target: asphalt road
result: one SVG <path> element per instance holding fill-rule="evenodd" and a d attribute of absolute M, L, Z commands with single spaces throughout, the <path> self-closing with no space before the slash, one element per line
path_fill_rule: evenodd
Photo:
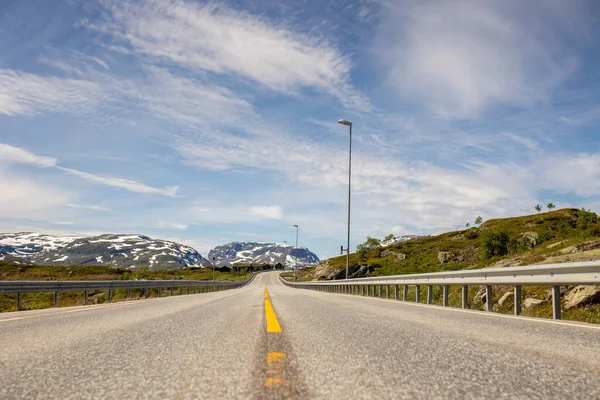
<path fill-rule="evenodd" d="M 148 398 L 155 399 L 253 398 L 386 399 L 479 399 L 488 398 L 535 399 L 600 399 L 600 326 L 562 323 L 410 304 L 388 300 L 322 293 L 288 288 L 279 283 L 276 272 L 260 274 L 248 287 L 223 292 L 134 301 L 101 305 L 0 314 L 0 399 L 86 399 Z"/>

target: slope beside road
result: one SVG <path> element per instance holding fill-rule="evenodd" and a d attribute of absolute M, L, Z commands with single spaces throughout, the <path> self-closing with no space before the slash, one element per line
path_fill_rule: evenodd
<path fill-rule="evenodd" d="M 209 398 L 427 398 L 600 398 L 600 327 L 429 307 L 388 300 L 329 294 L 288 288 L 279 283 L 278 273 L 262 273 L 247 287 L 222 292 L 144 300 L 94 306 L 20 312 L 0 315 L 0 398 L 169 398 L 186 399 Z"/>

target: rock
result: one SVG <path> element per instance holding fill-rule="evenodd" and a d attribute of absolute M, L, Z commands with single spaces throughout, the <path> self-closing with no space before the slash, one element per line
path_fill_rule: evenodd
<path fill-rule="evenodd" d="M 600 302 L 600 286 L 578 286 L 571 290 L 565 297 L 565 309 L 568 310 L 584 304 Z"/>
<path fill-rule="evenodd" d="M 381 252 L 381 256 L 382 258 L 389 257 L 393 257 L 395 261 L 401 261 L 406 259 L 406 254 L 402 253 L 398 253 L 394 251 L 390 250 L 384 250 Z"/>
<path fill-rule="evenodd" d="M 487 300 L 486 297 L 486 287 L 482 285 L 479 289 L 477 293 L 475 295 L 473 300 L 476 302 L 478 300 L 480 300 L 485 304 Z"/>
<path fill-rule="evenodd" d="M 499 299 L 498 304 L 499 306 L 503 306 L 505 302 L 509 301 L 513 301 L 514 303 L 514 292 L 507 292 Z"/>
<path fill-rule="evenodd" d="M 526 298 L 523 303 L 523 308 L 526 309 L 531 309 L 548 302 L 548 300 L 544 300 L 532 298 Z"/>
<path fill-rule="evenodd" d="M 438 251 L 438 259 L 441 264 L 452 262 L 454 260 L 455 256 L 453 253 L 449 252 L 440 251 L 439 253 Z"/>

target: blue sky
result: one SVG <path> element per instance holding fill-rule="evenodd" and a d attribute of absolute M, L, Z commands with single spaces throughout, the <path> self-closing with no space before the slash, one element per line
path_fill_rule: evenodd
<path fill-rule="evenodd" d="M 337 254 L 346 237 L 348 129 L 336 123 L 340 117 L 353 121 L 353 170 L 352 249 L 369 235 L 436 234 L 473 221 L 478 214 L 485 219 L 531 213 L 536 203 L 599 209 L 600 194 L 600 23 L 600 7 L 592 1 L 484 1 L 258 0 L 213 2 L 98 0 L 94 1 L 54 0 L 36 2 L 3 0 L 0 9 L 0 231 L 36 231 L 59 234 L 140 233 L 193 245 L 205 255 L 212 247 L 232 241 L 295 241 L 295 223 L 300 226 L 300 243 L 324 258 Z"/>

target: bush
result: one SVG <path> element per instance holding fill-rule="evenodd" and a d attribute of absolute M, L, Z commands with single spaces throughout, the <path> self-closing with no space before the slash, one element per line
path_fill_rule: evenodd
<path fill-rule="evenodd" d="M 579 213 L 576 224 L 576 228 L 579 229 L 585 230 L 594 225 L 598 222 L 598 219 L 596 214 L 592 212 L 582 210 Z"/>
<path fill-rule="evenodd" d="M 493 257 L 500 256 L 504 256 L 508 254 L 509 250 L 510 238 L 508 232 L 504 231 L 495 231 L 487 230 L 483 236 L 482 255 L 484 259 L 489 259 Z"/>
<path fill-rule="evenodd" d="M 467 230 L 464 234 L 465 238 L 470 239 L 477 239 L 479 236 L 479 230 L 474 228 Z"/>
<path fill-rule="evenodd" d="M 588 231 L 590 235 L 595 236 L 600 236 L 600 223 L 598 223 L 588 228 Z"/>
<path fill-rule="evenodd" d="M 544 231 L 538 235 L 537 241 L 537 245 L 539 245 L 543 243 L 544 242 L 551 240 L 555 238 L 555 234 L 549 231 Z"/>

